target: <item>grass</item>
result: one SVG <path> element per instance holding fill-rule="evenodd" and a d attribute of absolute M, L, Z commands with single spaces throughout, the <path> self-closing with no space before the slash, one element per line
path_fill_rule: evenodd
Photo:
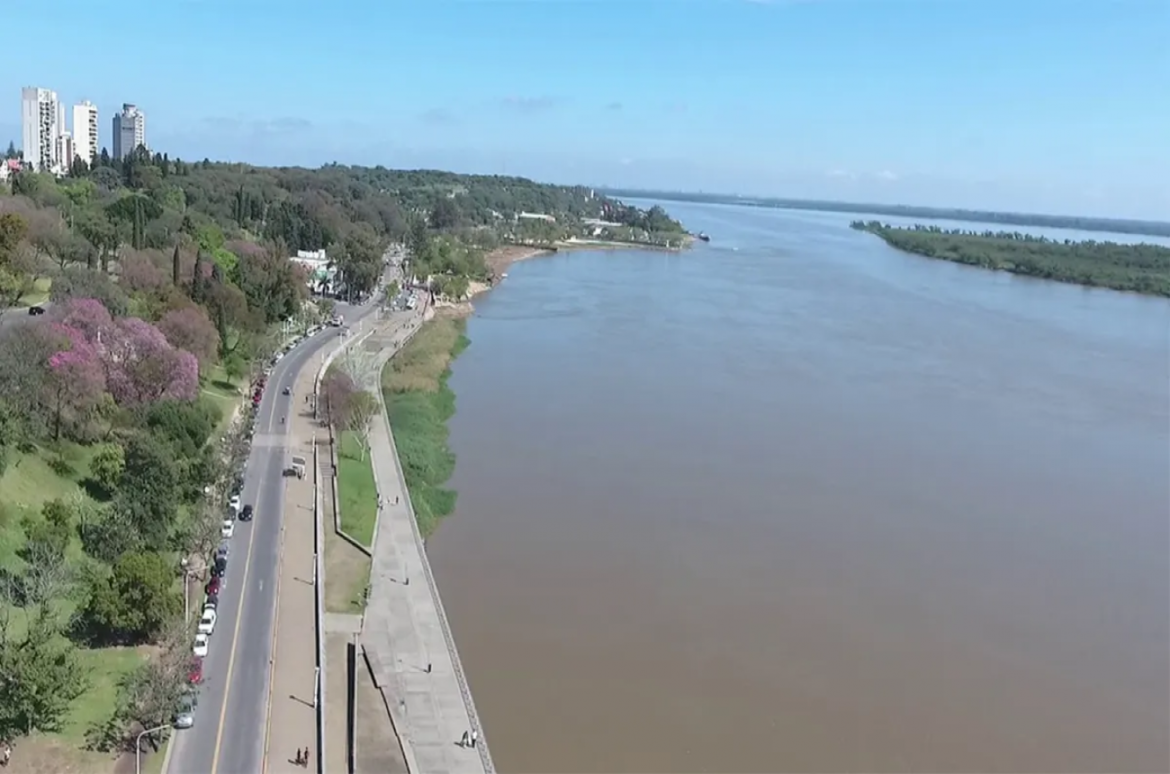
<path fill-rule="evenodd" d="M 453 512 L 457 494 L 444 486 L 454 472 L 455 458 L 448 445 L 447 420 L 455 413 L 455 396 L 447 385 L 450 362 L 470 343 L 464 334 L 465 321 L 452 317 L 438 317 L 426 323 L 398 354 L 387 363 L 382 375 L 382 384 L 389 419 L 419 528 L 424 536 L 431 535 L 442 518 Z"/>
<path fill-rule="evenodd" d="M 338 477 L 337 482 L 341 529 L 365 547 L 371 547 L 377 518 L 377 490 L 369 453 L 364 454 L 357 435 L 351 431 L 343 431 L 338 438 Z"/>
<path fill-rule="evenodd" d="M 126 675 L 145 662 L 149 652 L 148 648 L 112 647 L 92 650 L 82 649 L 78 651 L 85 665 L 90 671 L 90 684 L 86 692 L 73 703 L 61 730 L 57 736 L 65 741 L 78 747 L 84 746 L 86 732 L 94 724 L 105 720 L 116 703 L 118 683 Z"/>
<path fill-rule="evenodd" d="M 34 283 L 33 288 L 22 296 L 17 303 L 18 306 L 30 306 L 43 304 L 49 300 L 52 279 L 48 277 L 40 277 Z"/>
<path fill-rule="evenodd" d="M 230 380 L 221 365 L 215 365 L 206 375 L 203 380 L 202 394 L 217 405 L 221 412 L 221 420 L 212 439 L 221 437 L 226 431 L 232 419 L 244 396 L 239 384 Z"/>
<path fill-rule="evenodd" d="M 96 446 L 83 446 L 69 441 L 44 445 L 31 452 L 15 454 L 0 480 L 0 504 L 22 508 L 38 509 L 47 501 L 58 498 L 68 498 L 76 495 L 87 496 L 82 483 L 88 477 L 90 461 L 97 450 Z"/>
<path fill-rule="evenodd" d="M 369 582 L 372 559 L 335 533 L 333 529 L 326 529 L 325 534 L 325 607 L 327 612 L 340 613 L 362 613 L 365 608 L 365 595 Z"/>

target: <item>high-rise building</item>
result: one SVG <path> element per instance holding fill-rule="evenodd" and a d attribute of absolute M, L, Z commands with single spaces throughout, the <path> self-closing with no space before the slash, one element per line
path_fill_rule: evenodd
<path fill-rule="evenodd" d="M 88 101 L 83 101 L 73 106 L 73 141 L 75 154 L 86 162 L 92 165 L 100 152 L 97 106 Z M 72 158 L 67 162 L 72 164 Z"/>
<path fill-rule="evenodd" d="M 62 112 L 57 94 L 51 90 L 34 87 L 24 87 L 22 91 L 22 146 L 25 162 L 33 165 L 37 171 L 54 172 L 60 170 L 60 160 L 58 156 L 58 138 L 63 128 L 61 124 Z"/>
<path fill-rule="evenodd" d="M 113 157 L 119 160 L 130 154 L 140 146 L 146 146 L 145 127 L 145 116 L 134 104 L 124 103 L 121 112 L 113 117 Z"/>
<path fill-rule="evenodd" d="M 56 153 L 58 161 L 57 164 L 57 169 L 63 172 L 69 169 L 75 156 L 75 149 L 74 140 L 70 132 L 66 131 L 61 131 L 57 138 L 57 148 Z"/>

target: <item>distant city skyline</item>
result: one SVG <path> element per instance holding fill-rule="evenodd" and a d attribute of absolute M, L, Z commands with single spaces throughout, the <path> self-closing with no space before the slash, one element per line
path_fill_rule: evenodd
<path fill-rule="evenodd" d="M 87 0 L 7 0 L 6 21 L 25 33 L 6 42 L 0 92 L 32 83 L 53 87 L 67 102 L 85 96 L 111 118 L 128 99 L 146 107 L 152 146 L 173 156 L 306 166 L 341 163 L 520 175 L 551 182 L 924 206 L 1170 220 L 1170 145 L 1164 141 L 1170 106 L 1154 97 L 1165 89 L 1167 5 L 1153 0 L 978 0 L 939 2 L 634 0 L 621 4 L 579 0 L 446 0 L 362 5 L 360 14 L 271 13 L 270 2 L 243 0 L 166 4 L 127 0 L 129 12 L 113 17 L 93 16 Z M 92 57 L 93 39 L 134 39 L 135 44 Z M 0 131 L 19 138 L 18 116 L 0 112 Z M 62 14 L 86 14 L 87 25 L 59 25 Z M 289 0 L 283 8 L 311 8 L 300 0 Z M 312 39 L 312 50 L 285 44 Z"/>
<path fill-rule="evenodd" d="M 21 87 L 21 105 L 20 148 L 26 161 L 35 165 L 38 170 L 60 174 L 66 173 L 75 159 L 79 158 L 91 165 L 104 149 L 114 159 L 120 159 L 132 149 L 147 145 L 144 113 L 134 103 L 122 103 L 120 112 L 116 112 L 112 119 L 111 146 L 102 144 L 100 130 L 100 110 L 93 102 L 83 99 L 73 104 L 68 111 L 56 90 L 34 86 Z M 67 122 L 67 116 L 72 117 L 72 130 Z"/>

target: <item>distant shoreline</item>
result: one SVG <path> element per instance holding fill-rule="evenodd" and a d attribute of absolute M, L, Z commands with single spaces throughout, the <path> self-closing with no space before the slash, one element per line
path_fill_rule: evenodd
<path fill-rule="evenodd" d="M 745 206 L 763 208 L 857 214 L 998 224 L 1170 238 L 1170 222 L 1149 220 L 1002 212 L 951 208 L 941 208 L 906 205 L 889 205 L 728 195 L 619 189 L 598 189 L 599 193 L 620 198 L 656 199 L 666 201 Z"/>

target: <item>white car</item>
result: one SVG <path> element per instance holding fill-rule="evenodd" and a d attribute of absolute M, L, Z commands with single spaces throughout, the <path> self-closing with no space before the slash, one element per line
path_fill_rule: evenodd
<path fill-rule="evenodd" d="M 222 524 L 221 533 L 222 537 L 227 538 L 231 538 L 234 533 L 235 520 L 230 516 L 225 518 Z"/>
<path fill-rule="evenodd" d="M 217 618 L 216 609 L 209 608 L 205 608 L 197 629 L 198 633 L 207 635 L 211 635 L 214 630 Z"/>
<path fill-rule="evenodd" d="M 193 654 L 198 657 L 206 657 L 209 651 L 209 638 L 207 634 L 200 633 L 196 635 L 193 648 Z"/>
<path fill-rule="evenodd" d="M 229 507 L 234 511 L 238 513 L 241 508 L 241 498 L 239 494 L 234 494 L 230 499 L 229 503 Z"/>

